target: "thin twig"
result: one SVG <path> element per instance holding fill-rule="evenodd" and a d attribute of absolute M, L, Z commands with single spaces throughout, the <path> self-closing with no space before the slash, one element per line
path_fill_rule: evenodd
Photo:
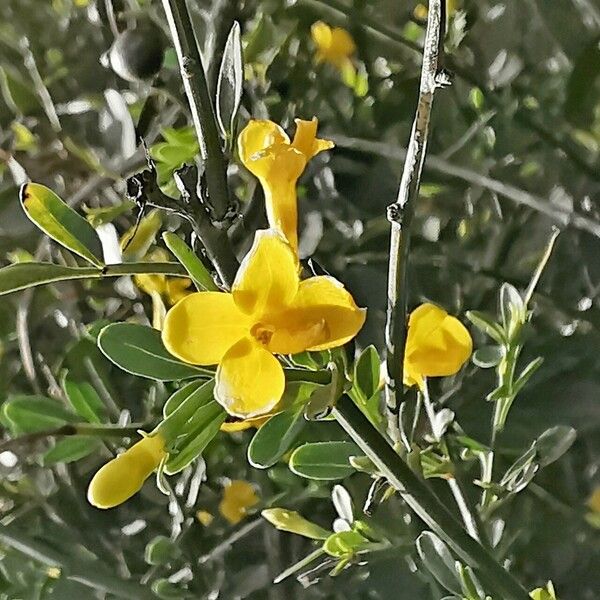
<path fill-rule="evenodd" d="M 390 435 L 394 441 L 400 441 L 398 415 L 403 386 L 403 365 L 406 334 L 407 300 L 407 266 L 410 247 L 410 231 L 414 208 L 418 195 L 423 164 L 426 151 L 430 116 L 434 93 L 439 84 L 439 62 L 445 27 L 445 1 L 433 0 L 429 3 L 427 28 L 425 42 L 418 103 L 397 198 L 396 202 L 388 208 L 388 217 L 391 222 L 390 255 L 389 261 L 386 336 L 386 402 Z"/>
<path fill-rule="evenodd" d="M 578 212 L 566 210 L 551 204 L 541 197 L 511 185 L 469 169 L 451 163 L 435 155 L 428 155 L 426 167 L 427 171 L 441 173 L 487 189 L 518 204 L 528 207 L 551 218 L 564 227 L 570 227 L 588 232 L 595 236 L 600 238 L 600 223 Z M 407 150 L 393 144 L 337 135 L 331 136 L 337 147 L 350 149 L 361 152 L 367 152 L 383 157 L 396 160 L 404 160 L 407 155 Z"/>
<path fill-rule="evenodd" d="M 227 167 L 223 152 L 216 122 L 215 113 L 209 92 L 201 56 L 185 0 L 162 0 L 178 59 L 182 77 L 200 147 L 200 153 L 206 167 L 205 171 L 213 220 L 220 222 L 225 221 L 230 211 L 230 205 L 227 181 Z"/>

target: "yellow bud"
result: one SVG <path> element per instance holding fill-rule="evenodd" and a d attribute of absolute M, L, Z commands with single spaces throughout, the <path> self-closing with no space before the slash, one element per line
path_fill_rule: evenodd
<path fill-rule="evenodd" d="M 102 467 L 95 475 L 90 483 L 88 490 L 88 501 L 94 506 L 101 509 L 112 508 L 126 501 L 139 491 L 146 480 L 158 466 L 166 454 L 165 447 L 165 441 L 159 433 L 143 438 L 126 451 Z"/>

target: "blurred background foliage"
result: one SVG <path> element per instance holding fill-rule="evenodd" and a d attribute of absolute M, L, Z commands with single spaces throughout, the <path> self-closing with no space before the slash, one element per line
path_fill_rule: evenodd
<path fill-rule="evenodd" d="M 532 588 L 552 578 L 561 599 L 597 599 L 600 541 L 585 501 L 600 483 L 600 243 L 600 6 L 593 0 L 465 0 L 452 3 L 445 66 L 455 74 L 453 86 L 436 95 L 428 155 L 416 219 L 411 271 L 411 307 L 427 298 L 457 315 L 472 309 L 496 312 L 497 291 L 504 280 L 525 288 L 555 223 L 563 229 L 534 299 L 535 313 L 523 360 L 543 356 L 544 364 L 517 401 L 500 441 L 501 461 L 507 464 L 547 427 L 561 423 L 577 429 L 576 444 L 514 500 L 505 518 L 514 572 Z M 152 485 L 120 508 L 103 513 L 86 504 L 85 491 L 92 473 L 120 446 L 113 442 L 59 446 L 48 438 L 23 444 L 0 453 L 0 516 L 5 538 L 0 540 L 0 598 L 182 597 L 205 598 L 426 598 L 430 584 L 419 570 L 413 542 L 421 527 L 398 499 L 382 504 L 371 520 L 392 534 L 398 544 L 331 579 L 326 569 L 273 586 L 272 578 L 311 551 L 307 540 L 271 528 L 257 512 L 266 506 L 286 506 L 329 528 L 336 515 L 330 500 L 331 484 L 301 480 L 282 463 L 265 472 L 250 468 L 245 457 L 250 432 L 218 436 L 199 461 L 172 481 L 175 492 L 169 500 Z M 360 305 L 369 307 L 368 320 L 356 343 L 382 348 L 389 230 L 385 207 L 394 200 L 416 102 L 425 9 L 412 1 L 190 0 L 213 92 L 226 37 L 235 19 L 241 24 L 245 66 L 241 119 L 270 118 L 290 130 L 294 117 L 319 117 L 321 136 L 336 140 L 337 148 L 314 159 L 300 183 L 301 251 L 347 284 Z M 73 206 L 100 222 L 111 221 L 123 236 L 135 223 L 137 210 L 124 196 L 124 179 L 145 164 L 135 137 L 135 123 L 146 138 L 168 191 L 172 171 L 195 156 L 197 150 L 160 1 L 114 0 L 114 20 L 104 0 L 4 0 L 0 5 L 0 255 L 3 264 L 35 258 L 69 264 L 66 254 L 43 238 L 24 215 L 18 201 L 18 185 L 28 179 L 48 185 Z M 36 394 L 62 399 L 60 376 L 66 368 L 72 381 L 90 383 L 100 399 L 101 420 L 152 425 L 171 389 L 164 384 L 132 377 L 106 361 L 92 339 L 103 322 L 132 319 L 148 325 L 152 320 L 152 301 L 127 278 L 115 281 L 64 283 L 0 298 L 0 399 Z M 470 365 L 462 374 L 437 386 L 469 435 L 486 440 L 492 406 L 483 399 L 493 386 L 493 375 Z M 234 159 L 229 169 L 241 212 L 230 232 L 238 254 L 248 249 L 254 229 L 266 225 L 260 190 Z M 326 63 L 316 64 L 310 28 L 317 19 L 348 29 L 356 42 L 353 77 Z M 218 509 L 229 479 L 252 482 L 258 501 L 240 523 L 231 524 Z M 303 440 L 345 439 L 335 423 L 307 426 Z M 356 502 L 365 497 L 370 479 L 358 473 L 344 482 Z M 187 224 L 162 214 L 162 228 L 189 235 Z M 21 538 L 40 547 L 26 559 L 18 549 Z M 101 582 L 92 589 L 84 582 L 92 571 Z"/>

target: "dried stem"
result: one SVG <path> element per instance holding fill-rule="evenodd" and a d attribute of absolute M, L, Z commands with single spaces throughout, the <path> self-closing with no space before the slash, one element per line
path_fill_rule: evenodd
<path fill-rule="evenodd" d="M 411 225 L 418 195 L 423 164 L 426 152 L 429 125 L 432 103 L 435 89 L 440 86 L 440 74 L 439 65 L 445 29 L 445 1 L 431 0 L 429 6 L 418 103 L 409 143 L 401 181 L 396 202 L 388 208 L 388 217 L 391 222 L 391 230 L 388 284 L 388 297 L 386 331 L 386 402 L 390 435 L 394 441 L 399 441 L 398 413 L 403 389 L 403 374 L 404 348 L 406 339 L 407 301 L 407 272 L 411 233 Z"/>

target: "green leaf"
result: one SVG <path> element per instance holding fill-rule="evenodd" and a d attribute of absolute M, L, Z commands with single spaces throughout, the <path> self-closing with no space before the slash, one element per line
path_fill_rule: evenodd
<path fill-rule="evenodd" d="M 184 267 L 198 289 L 203 290 L 207 290 L 218 291 L 218 288 L 208 270 L 193 251 L 183 240 L 180 236 L 172 232 L 164 232 L 162 236 L 166 246 L 175 256 Z"/>
<path fill-rule="evenodd" d="M 224 50 L 218 78 L 216 95 L 217 101 L 217 119 L 224 139 L 232 140 L 235 129 L 235 120 L 241 99 L 243 88 L 243 71 L 242 50 L 240 36 L 240 25 L 236 20 L 232 26 L 228 36 Z"/>
<path fill-rule="evenodd" d="M 519 393 L 523 387 L 527 384 L 530 379 L 543 363 L 543 357 L 538 357 L 533 360 L 526 366 L 513 384 L 512 390 L 512 394 L 515 395 Z"/>
<path fill-rule="evenodd" d="M 351 456 L 363 455 L 360 450 L 353 442 L 337 441 L 308 443 L 296 449 L 290 457 L 289 466 L 293 473 L 306 478 L 320 480 L 331 480 L 342 479 L 356 472 L 349 462 Z"/>
<path fill-rule="evenodd" d="M 86 382 L 76 383 L 65 378 L 63 382 L 63 387 L 68 400 L 76 413 L 88 422 L 93 423 L 102 423 L 105 410 L 104 404 L 93 386 Z"/>
<path fill-rule="evenodd" d="M 510 333 L 514 332 L 518 325 L 524 324 L 526 317 L 526 308 L 522 296 L 514 286 L 508 283 L 504 283 L 501 287 L 499 294 L 500 301 L 499 301 L 504 330 Z"/>
<path fill-rule="evenodd" d="M 11 398 L 4 402 L 1 408 L 2 420 L 5 425 L 9 427 L 12 433 L 16 435 L 58 428 L 70 422 L 76 421 L 75 416 L 64 408 L 55 400 L 40 395 L 19 395 Z"/>
<path fill-rule="evenodd" d="M 163 417 L 166 418 L 170 415 L 189 397 L 196 392 L 207 382 L 200 379 L 199 380 L 193 381 L 187 384 L 172 394 L 166 401 L 163 407 Z M 211 389 L 209 394 L 207 394 L 208 399 L 207 401 L 213 398 L 212 389 Z"/>
<path fill-rule="evenodd" d="M 98 337 L 98 346 L 105 356 L 126 372 L 139 376 L 159 381 L 173 381 L 195 377 L 195 378 L 213 374 L 208 370 L 184 363 L 171 355 L 163 345 L 160 332 L 150 327 L 131 323 L 114 323 L 104 328 Z"/>
<path fill-rule="evenodd" d="M 459 575 L 462 590 L 464 597 L 468 600 L 485 600 L 486 596 L 484 591 L 474 573 L 470 567 L 457 562 L 456 569 Z"/>
<path fill-rule="evenodd" d="M 380 357 L 375 347 L 370 344 L 361 354 L 355 363 L 354 374 L 354 383 L 366 403 L 380 388 L 381 375 Z"/>
<path fill-rule="evenodd" d="M 481 368 L 489 368 L 497 366 L 504 356 L 503 347 L 494 345 L 495 346 L 484 346 L 477 349 L 472 356 L 472 360 L 474 364 Z"/>
<path fill-rule="evenodd" d="M 41 285 L 71 280 L 94 279 L 100 279 L 106 277 L 120 277 L 125 275 L 148 274 L 162 274 L 176 276 L 186 276 L 185 270 L 178 263 L 131 263 L 107 266 L 102 269 L 94 267 L 67 267 L 50 263 L 43 263 L 27 262 L 10 265 L 0 269 L 0 296 L 6 294 Z"/>
<path fill-rule="evenodd" d="M 226 414 L 222 407 L 215 401 L 213 400 L 198 410 L 194 416 L 193 421 L 194 426 L 188 430 L 183 440 L 177 443 L 177 453 L 169 457 L 164 470 L 166 474 L 171 475 L 176 473 L 182 470 L 202 453 L 206 447 L 218 433 L 221 425 L 225 420 Z"/>
<path fill-rule="evenodd" d="M 99 440 L 85 436 L 70 436 L 57 441 L 55 445 L 43 455 L 42 460 L 43 467 L 49 467 L 59 463 L 69 463 L 77 461 L 95 452 L 100 446 Z"/>
<path fill-rule="evenodd" d="M 51 238 L 60 244 L 98 267 L 103 265 L 101 243 L 95 231 L 88 221 L 71 208 L 51 190 L 44 185 L 33 183 L 26 183 L 21 187 L 20 200 L 24 210 L 30 220 Z"/>
<path fill-rule="evenodd" d="M 166 536 L 158 535 L 149 542 L 146 546 L 144 555 L 144 559 L 146 563 L 154 566 L 167 564 L 181 555 L 181 551 L 175 542 Z"/>
<path fill-rule="evenodd" d="M 370 543 L 366 538 L 356 531 L 349 530 L 331 534 L 324 542 L 323 547 L 326 553 L 333 557 L 340 558 L 350 555 L 354 555 Z"/>
<path fill-rule="evenodd" d="M 479 311 L 467 311 L 466 316 L 474 326 L 491 337 L 500 345 L 504 345 L 506 342 L 506 337 L 501 325 L 495 322 L 494 318 L 486 313 Z"/>
<path fill-rule="evenodd" d="M 267 468 L 275 464 L 287 452 L 298 436 L 306 422 L 303 416 L 302 405 L 294 409 L 278 413 L 272 417 L 258 429 L 248 447 L 248 460 L 255 468 Z"/>
<path fill-rule="evenodd" d="M 460 594 L 461 590 L 460 584 L 455 567 L 455 561 L 445 543 L 441 540 L 433 533 L 429 531 L 424 531 L 418 538 L 416 542 L 417 551 L 423 563 L 437 581 L 447 590 L 454 593 Z"/>
<path fill-rule="evenodd" d="M 17 72 L 4 66 L 0 67 L 0 89 L 7 105 L 16 115 L 30 115 L 41 110 L 41 106 L 39 100 L 31 87 L 24 82 Z"/>
<path fill-rule="evenodd" d="M 569 426 L 555 426 L 543 432 L 538 438 L 535 443 L 538 459 L 540 466 L 544 467 L 554 462 L 567 452 L 575 441 L 577 436 L 576 430 Z"/>
<path fill-rule="evenodd" d="M 270 523 L 279 530 L 294 533 L 315 540 L 325 540 L 333 533 L 302 517 L 298 512 L 280 508 L 265 509 L 261 512 L 262 516 Z"/>

